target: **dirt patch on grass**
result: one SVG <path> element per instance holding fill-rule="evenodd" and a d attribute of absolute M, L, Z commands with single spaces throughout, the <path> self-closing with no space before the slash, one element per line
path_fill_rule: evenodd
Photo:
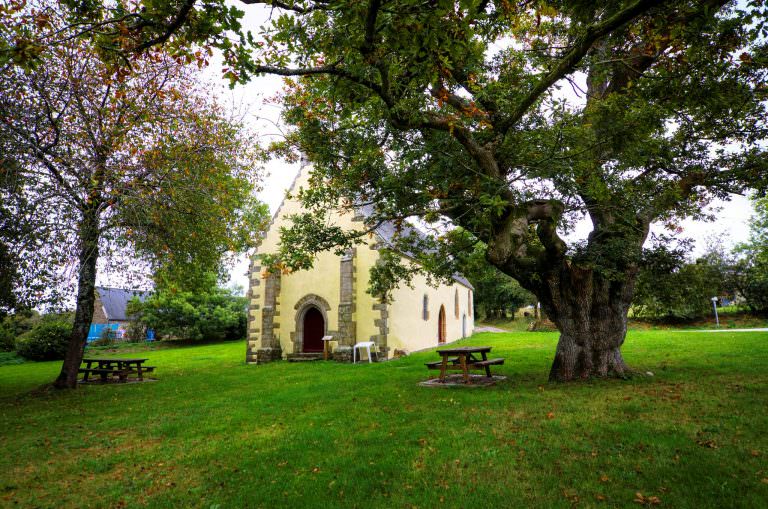
<path fill-rule="evenodd" d="M 420 386 L 427 387 L 485 387 L 492 386 L 501 381 L 506 380 L 506 376 L 495 375 L 491 377 L 487 377 L 482 375 L 469 374 L 469 383 L 464 381 L 463 375 L 459 374 L 453 374 L 446 376 L 444 381 L 442 381 L 438 378 L 428 380 L 419 383 Z"/>

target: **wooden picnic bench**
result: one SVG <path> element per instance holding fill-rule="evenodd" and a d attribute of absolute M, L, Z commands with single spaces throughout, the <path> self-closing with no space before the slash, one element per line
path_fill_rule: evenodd
<path fill-rule="evenodd" d="M 83 374 L 83 382 L 87 382 L 90 375 L 99 375 L 102 381 L 106 381 L 110 378 L 115 377 L 121 382 L 127 381 L 129 375 L 137 375 L 138 380 L 143 380 L 143 375 L 154 371 L 157 367 L 142 365 L 149 359 L 131 359 L 109 358 L 85 358 L 81 361 L 85 364 L 85 367 L 80 367 L 78 371 Z"/>
<path fill-rule="evenodd" d="M 429 362 L 425 364 L 429 369 L 440 369 L 440 381 L 445 381 L 446 371 L 462 371 L 465 383 L 470 383 L 469 376 L 469 371 L 481 369 L 485 371 L 487 378 L 492 376 L 490 366 L 497 365 L 503 365 L 505 358 L 498 358 L 488 359 L 487 354 L 493 348 L 488 346 L 480 346 L 478 347 L 458 347 L 438 350 L 437 353 L 443 358 L 438 361 Z M 480 354 L 481 358 L 476 358 L 474 354 Z"/>

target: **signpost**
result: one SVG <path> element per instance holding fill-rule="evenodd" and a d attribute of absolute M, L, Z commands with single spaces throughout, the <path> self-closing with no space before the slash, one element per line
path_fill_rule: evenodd
<path fill-rule="evenodd" d="M 719 327 L 719 319 L 718 315 L 717 306 L 718 297 L 715 296 L 711 298 L 711 299 L 713 306 L 716 322 L 716 326 Z"/>

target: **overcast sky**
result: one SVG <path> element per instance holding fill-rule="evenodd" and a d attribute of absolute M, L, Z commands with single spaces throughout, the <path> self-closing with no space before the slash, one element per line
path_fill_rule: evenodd
<path fill-rule="evenodd" d="M 280 136 L 280 130 L 277 125 L 280 111 L 278 105 L 266 102 L 280 90 L 282 81 L 279 77 L 256 77 L 247 85 L 238 85 L 233 91 L 222 85 L 220 89 L 220 98 L 246 110 L 249 124 L 257 131 L 261 141 Z M 689 220 L 680 224 L 683 230 L 682 235 L 696 240 L 696 245 L 693 255 L 700 254 L 710 238 L 719 238 L 726 246 L 745 241 L 748 236 L 748 220 L 751 214 L 751 207 L 748 200 L 741 196 L 734 196 L 730 202 L 716 204 L 721 210 L 717 214 L 717 221 L 710 223 L 697 222 Z M 265 180 L 263 188 L 258 197 L 268 204 L 272 213 L 277 209 L 299 168 L 298 164 L 288 164 L 278 159 L 267 164 L 268 175 Z M 266 22 L 269 11 L 266 7 L 255 5 L 250 6 L 237 2 L 238 7 L 246 12 L 243 26 L 255 32 Z M 238 284 L 247 290 L 247 261 L 244 256 L 239 263 L 231 270 L 231 284 Z M 566 237 L 570 240 L 585 238 L 590 229 L 590 224 L 586 221 L 577 226 L 575 233 Z M 208 70 L 212 79 L 219 82 L 221 65 L 213 64 Z M 651 230 L 659 232 L 664 229 L 656 224 Z"/>

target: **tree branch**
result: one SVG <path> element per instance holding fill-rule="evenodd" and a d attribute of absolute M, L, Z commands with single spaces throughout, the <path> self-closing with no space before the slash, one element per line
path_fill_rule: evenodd
<path fill-rule="evenodd" d="M 298 13 L 303 14 L 318 10 L 324 10 L 327 8 L 324 4 L 327 2 L 317 1 L 312 5 L 307 7 L 301 7 L 294 5 L 295 1 L 290 3 L 278 0 L 240 0 L 245 4 L 249 5 L 260 4 L 291 11 Z"/>
<path fill-rule="evenodd" d="M 197 0 L 186 0 L 182 6 L 174 20 L 167 26 L 165 31 L 160 35 L 141 44 L 136 49 L 137 53 L 143 51 L 155 45 L 164 43 L 178 30 L 187 19 L 196 1 Z"/>
<path fill-rule="evenodd" d="M 637 0 L 636 2 L 602 22 L 589 26 L 584 34 L 576 40 L 572 49 L 561 58 L 557 66 L 538 81 L 531 91 L 517 105 L 509 116 L 504 120 L 502 132 L 506 130 L 518 122 L 541 95 L 545 93 L 553 84 L 575 69 L 578 64 L 597 40 L 632 20 L 663 1 L 664 0 Z"/>

